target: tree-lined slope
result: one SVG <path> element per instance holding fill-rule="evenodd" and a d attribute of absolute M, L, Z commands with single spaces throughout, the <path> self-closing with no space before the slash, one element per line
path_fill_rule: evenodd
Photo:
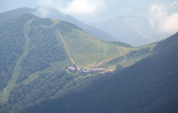
<path fill-rule="evenodd" d="M 31 14 L 25 14 L 13 20 L 10 20 L 2 25 L 1 27 L 2 29 L 2 33 L 0 42 L 0 46 L 2 51 L 1 60 L 2 58 L 1 69 L 1 78 L 2 76 L 1 88 L 0 97 L 1 97 L 0 101 L 3 102 L 7 101 L 9 96 L 12 89 L 13 88 L 17 86 L 18 84 L 26 82 L 27 83 L 34 79 L 38 77 L 38 74 L 42 73 L 44 69 L 45 69 L 49 68 L 52 63 L 58 62 L 55 67 L 56 67 L 53 71 L 58 67 L 60 69 L 68 65 L 69 66 L 71 65 L 70 61 L 69 61 L 62 43 L 56 39 L 56 30 L 53 25 L 53 22 L 49 19 L 41 19 Z M 3 59 L 7 59 L 8 60 L 3 60 Z"/>
<path fill-rule="evenodd" d="M 18 63 L 22 61 L 19 61 L 19 59 L 23 59 L 21 57 L 23 54 L 25 49 L 25 41 L 26 43 L 27 39 L 23 37 L 25 37 L 24 32 L 24 26 L 27 21 L 31 19 L 32 19 L 31 15 L 24 15 L 24 17 L 22 18 L 17 18 L 14 20 L 7 21 L 5 25 L 4 23 L 1 27 L 0 44 L 1 51 L 0 62 L 0 76 L 2 81 L 0 85 L 0 91 L 7 86 L 8 83 L 9 85 L 10 90 L 11 90 L 14 84 L 14 82 L 16 82 L 17 77 L 16 72 L 19 73 L 16 71 L 20 71 L 19 67 L 20 68 Z M 1 100 L 4 100 L 3 96 L 1 96 Z M 10 78 L 12 82 L 10 84 L 9 82 Z M 8 94 L 10 93 L 8 89 Z M 5 93 L 5 90 L 4 91 Z M 2 95 L 2 92 L 1 93 Z"/>

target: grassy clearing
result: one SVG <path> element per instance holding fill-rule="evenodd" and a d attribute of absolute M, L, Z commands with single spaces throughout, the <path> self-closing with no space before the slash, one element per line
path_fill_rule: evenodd
<path fill-rule="evenodd" d="M 57 31 L 55 31 L 55 35 L 58 42 L 58 44 L 63 46 L 63 48 L 65 48 L 65 46 L 61 39 L 61 38 L 58 31 L 56 28 Z M 70 59 L 68 55 L 67 54 L 68 54 L 66 49 L 63 50 L 65 50 L 65 54 L 67 55 L 67 59 L 64 61 L 60 62 L 60 64 L 64 65 L 67 64 L 72 65 L 72 62 L 71 64 Z M 58 64 L 57 68 L 58 66 L 61 67 L 61 65 L 59 66 Z M 63 62 L 63 63 L 62 64 L 62 62 Z M 66 65 L 66 66 L 67 66 L 68 65 Z"/>
<path fill-rule="evenodd" d="M 150 47 L 150 49 L 148 53 L 142 55 L 132 59 L 128 60 L 126 58 L 126 61 L 120 66 L 124 67 L 128 67 L 143 59 L 146 58 L 154 53 L 154 50 L 153 50 L 156 44 L 153 44 L 149 45 L 137 48 L 135 49 L 137 50 Z"/>
<path fill-rule="evenodd" d="M 122 56 L 125 56 L 132 51 L 138 51 L 145 48 L 151 47 L 151 50 L 154 46 L 154 44 L 146 46 L 135 48 L 129 47 L 131 48 L 122 47 L 115 44 L 109 43 L 96 38 L 85 33 L 81 30 L 73 26 L 68 23 L 60 22 L 57 23 L 59 23 L 58 28 L 66 44 L 72 58 L 79 67 L 82 67 L 90 69 L 97 66 L 105 67 L 111 69 L 115 69 L 116 65 L 120 64 L 121 66 L 125 67 L 129 66 L 142 59 L 150 55 L 148 55 L 143 54 L 137 58 L 133 58 L 129 60 L 125 59 L 125 61 L 123 62 L 118 62 L 108 65 L 106 64 L 111 61 L 113 61 L 112 60 Z M 64 26 L 67 24 L 67 26 L 71 26 L 73 27 L 68 27 Z"/>
<path fill-rule="evenodd" d="M 87 67 L 87 65 L 92 64 L 93 64 L 93 66 L 97 65 L 97 64 L 102 62 L 113 57 L 114 56 L 116 56 L 121 53 L 120 52 L 118 48 L 116 46 L 108 44 L 107 43 L 96 38 L 88 35 L 81 31 L 76 29 L 72 31 L 74 32 L 66 33 L 62 33 L 64 39 L 66 43 L 72 58 L 73 58 L 77 65 L 78 65 L 81 67 Z"/>
<path fill-rule="evenodd" d="M 120 51 L 122 51 L 119 57 L 118 55 L 116 58 L 114 58 L 102 65 L 102 67 L 115 70 L 116 66 L 119 65 L 123 67 L 128 67 L 143 59 L 149 56 L 155 52 L 153 50 L 156 44 L 151 44 L 150 45 L 134 48 L 129 48 L 119 47 Z M 142 49 L 143 49 L 146 48 L 150 48 L 149 52 L 145 54 L 139 56 L 135 58 L 129 59 L 126 58 L 126 55 L 132 51 L 138 51 Z M 121 58 L 123 59 L 118 59 L 122 57 L 125 57 L 125 59 Z"/>

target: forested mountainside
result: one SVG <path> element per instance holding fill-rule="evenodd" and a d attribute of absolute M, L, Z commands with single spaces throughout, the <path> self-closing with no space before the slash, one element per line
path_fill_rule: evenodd
<path fill-rule="evenodd" d="M 19 112 L 29 106 L 39 103 L 44 100 L 53 98 L 54 99 L 68 94 L 86 89 L 86 88 L 95 84 L 108 78 L 110 74 L 114 71 L 117 65 L 119 70 L 121 70 L 125 67 L 129 67 L 138 61 L 149 56 L 154 53 L 154 49 L 156 44 L 153 44 L 137 48 L 134 48 L 127 44 L 116 42 L 111 42 L 103 41 L 97 38 L 86 33 L 80 28 L 73 24 L 59 20 L 45 19 L 35 16 L 31 14 L 23 14 L 16 18 L 5 21 L 0 27 L 0 54 L 1 52 L 0 61 L 0 104 L 0 108 L 1 112 Z M 68 67 L 73 66 L 74 64 L 78 66 L 80 70 L 81 68 L 90 70 L 94 68 L 102 68 L 105 72 L 92 74 L 90 73 L 84 76 L 77 73 L 72 73 L 68 71 Z"/>
<path fill-rule="evenodd" d="M 47 113 L 51 112 L 56 113 L 62 112 L 60 113 L 127 113 L 125 112 L 132 113 L 178 113 L 178 89 L 177 91 L 178 85 L 178 58 L 177 60 L 178 54 L 178 32 L 176 34 L 158 43 L 155 48 L 155 53 L 149 57 L 144 59 L 129 67 L 122 70 L 116 70 L 111 76 L 111 77 L 92 86 L 85 90 L 78 92 L 72 93 L 57 99 L 52 99 L 41 102 L 43 103 L 36 104 L 30 107 L 26 110 L 21 113 Z"/>

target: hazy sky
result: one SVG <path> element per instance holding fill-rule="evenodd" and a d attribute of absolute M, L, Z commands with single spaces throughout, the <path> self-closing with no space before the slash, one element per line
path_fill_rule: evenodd
<path fill-rule="evenodd" d="M 118 17 L 119 16 L 146 16 L 150 23 L 150 25 L 153 29 L 168 32 L 178 31 L 178 0 L 0 0 L 0 12 L 4 12 L 10 10 L 18 8 L 26 7 L 35 8 L 35 7 L 40 5 L 47 6 L 57 9 L 62 12 L 69 14 L 75 17 L 80 20 L 87 22 L 96 22 L 103 21 Z"/>
<path fill-rule="evenodd" d="M 92 21 L 98 21 L 105 20 L 113 18 L 120 16 L 146 15 L 152 7 L 152 6 L 157 5 L 166 5 L 175 1 L 177 0 L 0 0 L 0 12 L 2 12 L 18 8 L 23 7 L 28 7 L 33 8 L 39 5 L 43 5 L 47 6 L 52 7 L 61 11 L 69 14 L 81 20 Z"/>

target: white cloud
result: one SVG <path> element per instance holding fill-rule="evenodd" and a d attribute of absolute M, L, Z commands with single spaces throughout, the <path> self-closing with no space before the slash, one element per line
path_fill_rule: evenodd
<path fill-rule="evenodd" d="M 54 0 L 39 0 L 38 5 L 43 6 L 45 6 L 54 7 L 54 6 L 56 3 L 56 1 Z"/>
<path fill-rule="evenodd" d="M 37 12 L 36 11 L 37 15 L 39 12 L 42 16 L 46 17 L 48 15 L 48 11 L 46 7 L 38 7 Z"/>
<path fill-rule="evenodd" d="M 58 0 L 39 0 L 38 6 L 39 5 L 51 7 L 57 9 L 62 12 L 72 15 L 79 16 L 94 16 L 104 9 L 105 7 L 106 9 L 106 2 L 105 4 L 104 0 L 74 0 L 70 1 Z"/>
<path fill-rule="evenodd" d="M 177 7 L 178 5 L 178 1 L 175 1 L 171 3 L 171 6 L 174 7 L 174 6 Z"/>
<path fill-rule="evenodd" d="M 174 33 L 178 31 L 178 12 L 176 13 L 174 13 L 169 16 L 167 16 L 167 19 L 166 17 L 162 24 L 160 29 L 163 31 L 165 31 L 169 33 Z"/>
<path fill-rule="evenodd" d="M 72 14 L 82 16 L 92 16 L 96 14 L 102 10 L 106 5 L 104 1 L 100 0 L 74 0 L 68 4 L 63 10 L 65 12 L 69 14 Z"/>
<path fill-rule="evenodd" d="M 178 31 L 178 2 L 176 1 L 170 4 L 164 5 L 165 4 L 157 5 L 153 5 L 150 10 L 149 13 L 150 11 L 150 16 L 149 20 L 150 24 L 154 30 L 156 30 L 158 32 L 163 32 L 167 33 L 172 34 Z"/>

